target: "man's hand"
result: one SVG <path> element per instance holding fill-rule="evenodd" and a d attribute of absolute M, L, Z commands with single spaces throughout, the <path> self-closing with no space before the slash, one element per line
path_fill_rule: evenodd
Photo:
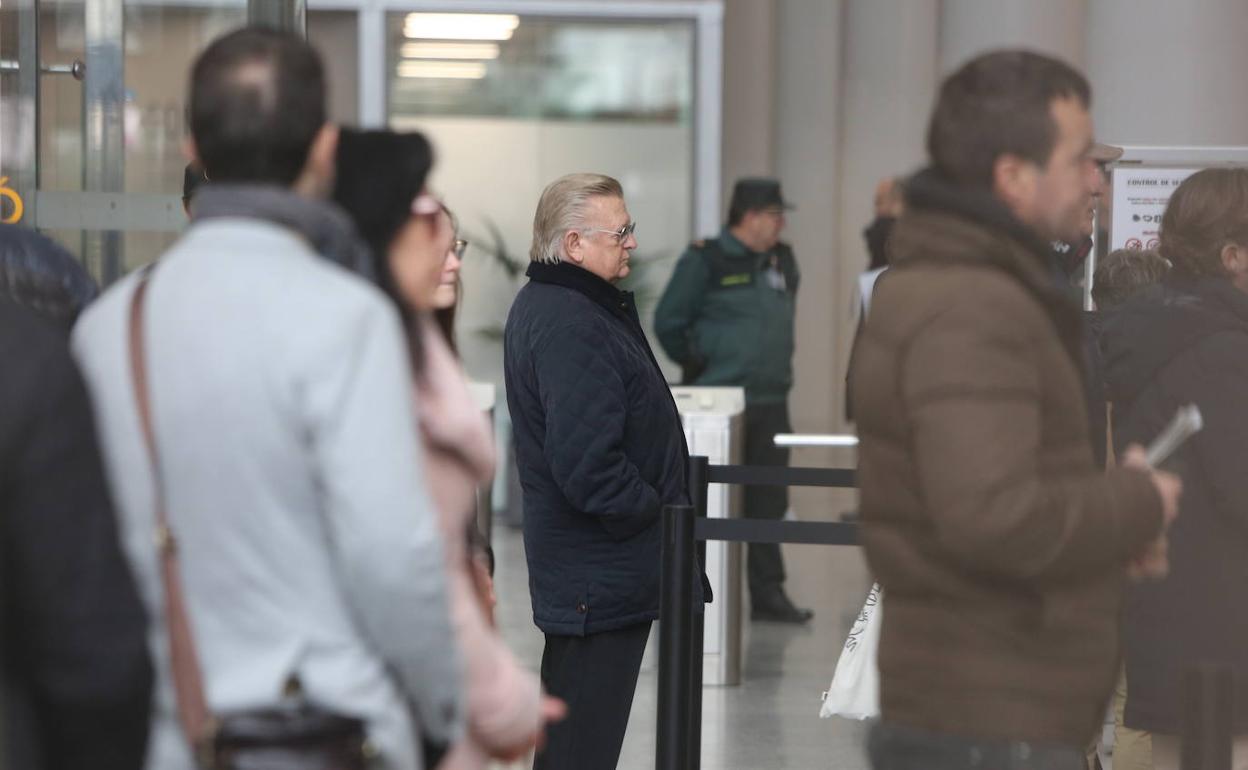
<path fill-rule="evenodd" d="M 1147 548 L 1145 552 L 1128 563 L 1127 568 L 1128 578 L 1135 582 L 1142 582 L 1150 580 L 1159 580 L 1165 578 L 1169 572 L 1168 555 L 1168 537 L 1163 534 L 1151 543 Z"/>
<path fill-rule="evenodd" d="M 1150 474 L 1151 479 L 1162 500 L 1163 506 L 1163 531 L 1167 529 L 1178 515 L 1179 511 L 1179 502 L 1182 492 L 1182 482 L 1178 477 L 1172 474 L 1154 469 L 1148 464 L 1144 448 L 1134 444 L 1127 448 L 1122 465 L 1126 467 L 1144 471 Z"/>
<path fill-rule="evenodd" d="M 561 721 L 567 716 L 567 707 L 565 702 L 557 698 L 543 694 L 539 703 L 540 721 L 537 731 L 529 735 L 523 743 L 494 753 L 493 758 L 509 763 L 519 761 L 526 758 L 532 750 L 540 751 L 544 748 L 546 725 Z"/>
<path fill-rule="evenodd" d="M 567 717 L 568 707 L 563 700 L 543 694 L 540 708 L 543 728 L 539 731 L 536 741 L 535 748 L 539 751 L 543 749 L 545 744 L 545 726 L 562 720 Z"/>
<path fill-rule="evenodd" d="M 1168 541 L 1166 533 L 1179 512 L 1179 502 L 1182 492 L 1182 482 L 1176 475 L 1153 469 L 1147 462 L 1145 450 L 1138 445 L 1132 445 L 1126 450 L 1122 466 L 1147 472 L 1162 500 L 1163 508 L 1163 529 L 1158 538 L 1149 544 L 1144 551 L 1129 562 L 1127 568 L 1127 574 L 1133 580 L 1162 579 L 1168 574 Z"/>

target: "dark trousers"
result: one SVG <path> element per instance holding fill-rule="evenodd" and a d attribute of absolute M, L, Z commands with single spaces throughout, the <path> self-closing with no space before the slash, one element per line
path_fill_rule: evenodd
<path fill-rule="evenodd" d="M 787 403 L 747 405 L 745 413 L 745 439 L 744 464 L 749 465 L 789 465 L 789 448 L 774 446 L 774 434 L 791 432 Z M 748 546 L 747 561 L 748 581 L 751 597 L 758 597 L 764 592 L 781 588 L 786 576 L 780 544 L 753 543 Z M 783 517 L 788 507 L 788 487 L 748 486 L 744 488 L 744 514 L 747 518 L 777 520 Z"/>
<path fill-rule="evenodd" d="M 1083 752 L 1077 748 L 1015 741 L 976 739 L 924 731 L 902 726 L 879 723 L 872 728 L 868 743 L 868 750 L 873 770 L 1086 770 L 1086 760 Z"/>
<path fill-rule="evenodd" d="M 616 768 L 629 718 L 640 667 L 651 626 L 650 621 L 622 629 L 580 637 L 547 634 L 541 665 L 541 680 L 548 693 L 565 701 L 568 707 L 567 719 L 548 727 L 545 749 L 536 756 L 534 770 L 612 770 Z"/>

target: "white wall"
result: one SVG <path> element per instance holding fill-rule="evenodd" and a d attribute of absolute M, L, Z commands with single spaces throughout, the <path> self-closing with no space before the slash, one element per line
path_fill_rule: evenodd
<path fill-rule="evenodd" d="M 856 277 L 867 265 L 867 254 L 861 232 L 873 217 L 872 195 L 878 180 L 907 174 L 922 165 L 925 130 L 938 79 L 936 30 L 939 23 L 939 4 L 906 0 L 846 0 L 844 67 L 840 93 L 842 102 L 841 165 L 835 260 L 838 276 L 834 318 L 837 374 L 833 418 L 821 430 L 840 422 L 844 391 L 844 370 L 860 313 Z"/>
<path fill-rule="evenodd" d="M 776 100 L 774 81 L 776 64 L 776 16 L 777 0 L 725 0 L 723 60 L 722 181 L 722 209 L 726 211 L 733 183 L 738 178 L 752 176 L 769 176 L 775 173 L 775 154 L 772 139 Z"/>
<path fill-rule="evenodd" d="M 429 184 L 461 219 L 461 230 L 472 243 L 463 269 L 464 297 L 458 320 L 459 340 L 466 367 L 473 377 L 502 385 L 501 332 L 511 300 L 523 279 L 513 280 L 479 247 L 489 240 L 486 222 L 492 222 L 501 234 L 510 258 L 527 265 L 535 208 L 543 187 L 565 173 L 594 170 L 620 179 L 631 216 L 637 223 L 636 280 L 632 281 L 645 328 L 651 330 L 653 305 L 677 258 L 692 236 L 692 133 L 689 125 L 594 122 L 589 123 L 487 118 L 393 118 L 394 128 L 423 130 L 434 145 L 437 162 Z M 674 379 L 679 370 L 662 359 Z"/>
<path fill-rule="evenodd" d="M 842 280 L 836 269 L 836 215 L 839 202 L 837 181 L 840 172 L 839 133 L 840 126 L 839 97 L 841 51 L 826 41 L 839 39 L 842 14 L 841 0 L 785 0 L 778 5 L 777 85 L 773 144 L 777 173 L 783 184 L 785 195 L 797 204 L 797 210 L 790 213 L 785 239 L 793 245 L 803 276 L 797 303 L 797 329 L 794 392 L 791 403 L 791 417 L 797 430 L 815 431 L 833 419 L 839 360 L 845 353 L 828 332 L 836 328 L 836 297 L 840 294 Z"/>
<path fill-rule="evenodd" d="M 1027 48 L 1058 57 L 1080 67 L 1085 59 L 1085 31 L 1088 0 L 943 0 L 939 3 L 921 0 L 918 5 L 939 6 L 941 10 L 939 30 L 940 62 L 942 72 L 951 71 L 974 55 L 993 48 L 1014 47 Z"/>
<path fill-rule="evenodd" d="M 1118 143 L 1173 145 L 1248 145 L 1248 99 L 1244 98 L 1244 78 L 1248 68 L 1248 3 L 1243 0 L 1093 0 L 1089 3 L 1088 70 L 1094 89 L 1094 117 L 1099 134 Z"/>

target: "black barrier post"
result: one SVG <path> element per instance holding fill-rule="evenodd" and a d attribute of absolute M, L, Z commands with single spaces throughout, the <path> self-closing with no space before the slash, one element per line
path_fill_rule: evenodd
<path fill-rule="evenodd" d="M 709 484 L 839 487 L 852 488 L 857 480 L 854 471 L 845 469 L 795 468 L 784 466 L 710 466 L 704 457 L 689 458 L 688 480 L 691 506 L 666 506 L 663 510 L 661 553 L 661 585 L 658 712 L 656 743 L 656 770 L 698 770 L 700 763 L 704 613 L 692 611 L 693 579 L 701 580 L 697 565 L 705 565 L 706 540 L 745 542 L 784 542 L 830 545 L 858 545 L 857 525 L 842 523 L 739 520 L 705 518 Z"/>
<path fill-rule="evenodd" d="M 661 548 L 661 585 L 658 714 L 656 749 L 656 770 L 683 770 L 689 755 L 690 665 L 692 638 L 692 582 L 694 575 L 693 507 L 689 506 L 666 506 L 663 511 L 663 536 Z"/>
<path fill-rule="evenodd" d="M 689 720 L 688 761 L 685 767 L 689 770 L 700 770 L 703 671 L 704 629 L 705 613 L 703 608 L 694 608 L 690 646 L 690 697 Z M 708 457 L 694 456 L 689 458 L 687 477 L 690 499 L 693 505 L 695 518 L 707 517 L 708 495 Z M 694 540 L 697 560 L 693 566 L 695 571 L 692 579 L 701 581 L 701 572 L 705 570 L 707 546 L 705 540 Z"/>
<path fill-rule="evenodd" d="M 1188 669 L 1184 675 L 1181 731 L 1181 770 L 1230 770 L 1232 765 L 1233 673 L 1227 666 L 1199 665 Z"/>

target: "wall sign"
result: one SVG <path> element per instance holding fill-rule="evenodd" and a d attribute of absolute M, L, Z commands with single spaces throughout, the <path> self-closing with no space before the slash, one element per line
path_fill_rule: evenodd
<path fill-rule="evenodd" d="M 1113 169 L 1112 184 L 1112 219 L 1110 249 L 1155 249 L 1159 244 L 1159 233 L 1162 216 L 1172 193 L 1185 179 L 1200 168 L 1128 167 L 1119 166 Z"/>

